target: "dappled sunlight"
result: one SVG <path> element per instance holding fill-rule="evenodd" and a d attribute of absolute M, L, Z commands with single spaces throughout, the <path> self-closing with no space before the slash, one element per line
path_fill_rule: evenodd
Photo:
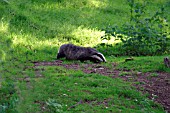
<path fill-rule="evenodd" d="M 101 29 L 106 25 L 110 24 L 115 23 L 115 21 L 114 17 L 106 14 L 106 19 L 103 19 L 103 14 L 105 14 L 105 11 L 98 10 L 101 8 L 106 8 L 109 2 L 106 0 L 98 1 L 100 0 L 83 0 L 80 2 L 79 0 L 75 0 L 75 2 L 67 1 L 60 1 L 62 2 L 56 1 L 46 1 L 40 2 L 36 1 L 32 2 L 28 1 L 23 2 L 21 1 L 16 4 L 13 4 L 12 10 L 14 10 L 14 16 L 12 16 L 9 25 L 9 31 L 12 32 L 19 32 L 22 30 L 27 35 L 31 35 L 32 39 L 34 37 L 39 39 L 39 43 L 41 39 L 42 40 L 54 39 L 54 38 L 62 42 L 64 37 L 68 37 L 75 38 L 81 41 L 81 45 L 95 45 L 101 42 L 100 38 L 104 33 L 101 32 L 96 29 Z M 86 39 L 86 38 L 90 40 L 90 42 L 89 43 Z M 24 3 L 23 7 L 18 7 L 23 4 Z M 80 27 L 78 26 L 83 26 L 87 28 Z M 18 43 L 20 42 L 16 42 L 14 43 Z M 112 10 L 112 8 L 109 9 Z M 89 26 L 90 30 L 88 28 Z M 68 40 L 63 40 L 66 41 Z M 86 42 L 83 41 L 85 40 Z M 95 42 L 94 44 L 92 43 Z"/>
<path fill-rule="evenodd" d="M 63 7 L 57 3 L 53 3 L 53 4 L 46 2 L 48 3 L 42 4 L 36 4 L 32 5 L 33 7 L 33 9 L 38 10 L 52 10 L 50 9 L 54 10 L 52 9 L 58 9 L 65 8 Z"/>
<path fill-rule="evenodd" d="M 3 20 L 5 19 L 3 17 L 0 22 L 0 32 L 4 32 L 4 33 L 8 31 L 9 24 Z"/>
<path fill-rule="evenodd" d="M 81 41 L 84 46 L 93 46 L 98 44 L 101 43 L 101 36 L 105 35 L 104 34 L 104 32 L 102 31 L 100 31 L 96 29 L 85 28 L 81 26 L 76 29 L 70 34 L 74 35 L 72 36 L 75 37 Z M 89 42 L 86 42 L 87 41 Z"/>
<path fill-rule="evenodd" d="M 12 34 L 11 38 L 12 36 L 13 38 L 12 37 L 13 47 L 18 47 L 16 46 L 20 45 L 30 48 L 28 49 L 32 48 L 31 49 L 41 48 L 47 46 L 53 47 L 57 46 L 59 42 L 58 41 L 57 39 L 52 39 L 42 40 L 38 40 L 37 38 L 30 35 L 26 35 Z"/>
<path fill-rule="evenodd" d="M 35 49 L 40 48 L 47 47 L 47 46 L 52 48 L 53 47 L 57 47 L 65 43 L 72 43 L 78 45 L 80 45 L 88 47 L 93 47 L 97 45 L 98 45 L 102 44 L 100 43 L 113 44 L 113 45 L 122 41 L 118 40 L 115 40 L 115 37 L 111 37 L 111 39 L 109 40 L 102 40 L 101 37 L 105 35 L 105 32 L 97 29 L 88 28 L 82 27 L 84 26 L 80 26 L 76 29 L 75 27 L 73 30 L 70 34 L 66 33 L 65 35 L 67 38 L 67 35 L 74 39 L 79 40 L 79 42 L 77 42 L 74 40 L 71 41 L 67 40 L 62 40 L 60 39 L 64 36 L 56 36 L 56 37 L 51 39 L 49 38 L 38 39 L 36 36 L 30 34 L 14 33 L 11 34 L 12 45 L 14 48 L 20 45 L 25 47 L 29 49 Z"/>
<path fill-rule="evenodd" d="M 102 40 L 102 43 L 109 44 L 109 45 L 113 45 L 117 43 L 121 43 L 121 40 L 116 40 L 115 37 L 112 36 L 110 39 L 111 40 L 105 40 L 107 39 Z"/>
<path fill-rule="evenodd" d="M 102 0 L 104 1 L 94 0 L 88 0 L 88 1 L 93 7 L 98 8 L 102 7 L 106 7 L 107 5 L 106 1 Z"/>
<path fill-rule="evenodd" d="M 52 3 L 48 2 L 41 4 L 34 4 L 33 7 L 34 8 L 38 10 L 42 10 L 46 9 L 48 10 L 55 9 L 59 9 L 68 7 L 68 8 L 72 7 L 76 8 L 75 7 L 81 8 L 79 7 L 92 7 L 96 8 L 103 7 L 107 7 L 107 1 L 105 0 L 101 1 L 97 0 L 87 0 L 89 1 L 85 0 L 82 0 L 82 2 L 78 1 L 80 0 L 76 1 L 76 0 L 73 2 L 74 1 L 60 2 L 62 3 L 58 2 Z"/>
<path fill-rule="evenodd" d="M 5 61 L 6 57 L 6 55 L 5 51 L 1 50 L 0 51 L 0 63 L 4 61 Z"/>
<path fill-rule="evenodd" d="M 167 98 L 161 98 L 169 94 L 167 80 L 169 69 L 164 66 L 163 61 L 164 56 L 141 57 L 130 57 L 124 55 L 129 55 L 129 48 L 124 48 L 123 44 L 118 36 L 118 32 L 111 27 L 115 26 L 120 27 L 130 19 L 130 8 L 127 0 L 6 0 L 10 2 L 8 4 L 5 0 L 0 3 L 0 98 L 0 113 L 13 112 L 25 113 L 46 112 L 86 112 L 90 113 L 97 112 L 127 112 L 131 113 L 142 112 L 157 112 L 161 113 L 165 111 L 158 103 L 155 104 L 153 99 L 150 100 L 148 95 L 153 94 L 152 89 L 159 87 L 156 86 L 164 86 L 159 88 L 158 92 L 154 92 L 154 98 L 159 99 L 167 106 L 164 107 L 168 107 Z M 78 46 L 90 47 L 95 49 L 80 49 L 72 46 L 64 47 L 65 46 L 59 47 L 63 44 L 71 43 Z M 134 84 L 136 86 L 144 86 L 150 90 L 143 90 L 143 87 L 140 91 L 151 91 L 146 95 L 142 93 L 134 87 L 130 86 Z M 155 0 L 156 2 L 153 6 L 154 10 L 151 7 L 150 13 L 153 13 L 156 8 L 160 6 L 158 2 L 162 0 Z M 160 85 L 155 84 L 155 87 L 151 87 L 145 84 L 152 83 L 153 78 L 156 83 L 163 81 Z M 104 61 L 106 59 L 106 63 L 102 63 L 90 62 L 98 60 Z M 66 60 L 70 57 L 81 60 Z M 163 91 L 164 95 L 158 96 L 159 91 Z M 158 77 L 162 79 L 157 82 L 154 77 Z M 163 75 L 165 72 L 166 76 L 162 80 Z M 105 29 L 109 27 L 113 31 Z M 124 30 L 122 27 L 123 30 L 128 32 L 129 28 Z M 59 59 L 60 56 L 65 58 Z M 126 60 L 130 58 L 132 60 Z M 111 32 L 111 34 L 106 35 Z"/>
<path fill-rule="evenodd" d="M 79 27 L 74 29 L 70 34 L 66 33 L 65 36 L 67 36 L 67 35 L 75 39 L 79 40 L 79 42 L 73 41 L 59 40 L 64 36 L 56 36 L 55 38 L 51 39 L 47 38 L 41 39 L 41 40 L 34 36 L 30 34 L 24 34 L 20 33 L 16 34 L 11 34 L 13 47 L 18 47 L 16 46 L 20 45 L 33 49 L 40 48 L 46 46 L 55 47 L 61 45 L 65 43 L 71 43 L 79 45 L 87 46 L 91 46 L 92 47 L 101 43 L 102 43 L 101 37 L 104 36 L 105 31 L 101 31 L 96 29 L 86 28 L 82 26 Z M 112 39 L 108 41 L 109 44 L 114 42 L 114 39 Z"/>

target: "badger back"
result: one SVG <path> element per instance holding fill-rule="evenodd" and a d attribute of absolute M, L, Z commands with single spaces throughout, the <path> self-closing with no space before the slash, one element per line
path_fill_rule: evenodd
<path fill-rule="evenodd" d="M 87 47 L 82 47 L 73 45 L 69 45 L 65 52 L 66 56 L 67 59 L 71 59 L 76 60 L 86 59 L 90 56 L 97 52 L 95 49 Z"/>
<path fill-rule="evenodd" d="M 102 55 L 104 54 L 102 54 L 95 49 L 93 48 L 88 47 L 84 47 L 76 46 L 72 44 L 65 44 L 61 46 L 58 52 L 58 54 L 57 59 L 58 57 L 59 56 L 66 57 L 66 59 L 75 60 L 96 60 L 100 62 L 106 62 L 106 60 L 104 56 Z"/>

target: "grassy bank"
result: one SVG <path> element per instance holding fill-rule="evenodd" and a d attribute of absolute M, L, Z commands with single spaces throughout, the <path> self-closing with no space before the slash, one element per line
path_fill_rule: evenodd
<path fill-rule="evenodd" d="M 49 1 L 41 0 L 2 0 L 0 3 L 0 80 L 0 112 L 17 112 L 21 113 L 28 112 L 80 112 L 124 112 L 147 112 L 151 111 L 156 112 L 164 112 L 163 108 L 159 105 L 148 99 L 146 95 L 143 95 L 130 85 L 132 84 L 119 79 L 113 79 L 105 76 L 94 74 L 85 74 L 80 71 L 76 71 L 72 70 L 68 71 L 65 68 L 53 66 L 45 66 L 34 68 L 28 68 L 34 65 L 32 62 L 36 61 L 54 61 L 59 47 L 62 43 L 73 43 L 79 45 L 95 47 L 102 42 L 100 37 L 104 35 L 104 31 L 101 30 L 110 25 L 116 24 L 117 25 L 121 25 L 129 19 L 129 7 L 126 0 L 101 0 L 103 1 L 95 0 L 48 0 Z M 132 69 L 137 71 L 148 72 L 148 71 L 153 72 L 157 71 L 170 72 L 169 69 L 164 67 L 162 60 L 163 56 L 141 57 L 135 57 L 135 61 L 123 63 L 126 57 L 115 57 L 114 55 L 105 57 L 109 60 L 107 64 L 101 64 L 109 67 L 111 62 L 114 62 L 118 64 L 117 69 Z M 155 10 L 163 4 L 169 4 L 164 0 L 157 0 L 151 4 L 149 10 L 151 14 Z M 112 50 L 121 54 L 121 50 Z M 168 19 L 170 19 L 170 17 L 167 13 Z M 108 48 L 102 48 L 103 51 Z M 166 10 L 170 10 L 168 6 Z M 158 68 L 154 66 L 158 64 Z"/>

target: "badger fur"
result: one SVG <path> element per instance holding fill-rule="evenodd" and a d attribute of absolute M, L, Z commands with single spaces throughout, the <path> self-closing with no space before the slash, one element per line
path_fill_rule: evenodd
<path fill-rule="evenodd" d="M 82 61 L 89 60 L 95 62 L 106 62 L 106 60 L 103 54 L 97 51 L 96 49 L 88 47 L 82 47 L 71 44 L 63 44 L 65 45 L 61 45 L 58 51 L 57 58 L 57 59 L 61 58 L 65 58 L 64 57 L 69 60 L 78 60 Z"/>

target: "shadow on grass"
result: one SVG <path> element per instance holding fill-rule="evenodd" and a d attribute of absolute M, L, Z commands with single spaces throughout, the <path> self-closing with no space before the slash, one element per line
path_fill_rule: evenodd
<path fill-rule="evenodd" d="M 111 18 L 107 18 L 111 20 L 105 21 L 103 19 L 103 14 L 100 15 L 99 13 L 109 14 L 113 15 L 112 18 L 117 18 L 118 14 L 122 15 L 128 12 L 124 9 L 118 9 L 118 6 L 113 8 L 111 6 L 109 3 L 113 3 L 111 2 L 98 2 L 101 3 L 106 4 L 105 7 L 95 6 L 89 8 L 88 4 L 92 3 L 89 1 L 84 0 L 81 2 L 75 2 L 70 5 L 70 7 L 67 6 L 69 6 L 65 0 L 64 1 L 60 0 L 48 0 L 50 1 L 43 0 L 40 2 L 37 0 L 33 0 L 29 1 L 19 1 L 18 3 L 14 3 L 7 6 L 5 6 L 9 8 L 6 12 L 4 7 L 3 9 L 4 15 L 7 16 L 9 15 L 9 19 L 10 19 L 8 23 L 9 25 L 7 33 L 11 34 L 15 33 L 17 35 L 23 34 L 26 35 L 30 35 L 27 37 L 27 41 L 29 41 L 29 36 L 33 36 L 33 38 L 36 38 L 36 41 L 46 40 L 53 39 L 59 41 L 65 42 L 69 42 L 69 40 L 75 40 L 75 42 L 79 42 L 79 39 L 76 39 L 73 35 L 69 35 L 80 26 L 90 27 L 92 28 L 96 28 L 96 26 L 100 26 L 99 29 L 101 28 L 102 23 L 106 22 L 105 26 L 107 26 L 107 22 L 112 20 L 111 19 Z M 58 46 L 53 47 L 52 46 L 43 44 L 41 47 L 32 49 L 33 48 L 28 45 L 19 45 L 14 49 L 18 50 L 19 48 L 21 51 L 25 51 L 26 53 L 31 55 L 34 54 L 43 53 L 43 55 L 35 55 L 35 58 L 39 57 L 46 56 L 45 53 L 54 56 L 54 52 L 56 54 Z M 95 46 L 94 47 L 105 55 L 111 55 L 120 56 L 127 55 L 128 52 L 122 47 L 121 48 L 121 44 L 115 45 L 116 46 L 106 44 L 106 45 L 99 44 Z M 116 19 L 118 20 L 112 21 L 112 23 L 118 21 L 121 19 Z M 57 7 L 59 3 L 62 7 L 58 8 Z M 85 10 L 89 11 L 89 13 L 85 12 L 82 11 Z M 122 2 L 117 0 L 117 4 Z M 102 21 L 98 21 L 99 18 Z M 86 40 L 85 37 L 81 37 Z M 9 39 L 10 41 L 13 39 Z M 123 17 L 127 17 L 127 14 L 126 16 Z M 122 3 L 125 4 L 125 2 Z M 94 11 L 91 10 L 93 9 Z M 30 45 L 33 46 L 35 45 Z"/>
<path fill-rule="evenodd" d="M 119 11 L 113 8 L 113 12 L 109 4 L 109 2 L 105 2 L 102 4 L 107 4 L 106 7 L 90 7 L 90 8 L 85 4 L 90 4 L 89 1 L 76 2 L 71 4 L 72 5 L 68 6 L 66 1 L 57 0 L 57 1 L 52 0 L 48 1 L 42 0 L 44 1 L 39 2 L 38 0 L 30 1 L 19 1 L 16 6 L 16 4 L 9 6 L 9 14 L 11 19 L 9 22 L 9 27 L 8 31 L 12 33 L 14 32 L 17 34 L 21 33 L 21 32 L 25 34 L 31 34 L 31 35 L 36 37 L 39 39 L 43 39 L 43 37 L 50 39 L 58 37 L 61 41 L 64 38 L 69 40 L 70 39 L 70 35 L 69 34 L 75 30 L 80 26 L 95 28 L 102 25 L 103 28 L 103 23 L 110 24 L 109 20 L 118 16 L 108 16 L 108 20 L 107 23 L 103 21 L 103 17 L 102 15 L 118 13 L 119 12 L 119 15 L 122 14 L 126 13 L 125 10 Z M 61 8 L 57 8 L 56 4 L 61 4 Z M 100 15 L 99 12 L 104 13 Z M 113 24 L 115 21 L 111 20 Z M 83 9 L 87 10 L 88 11 L 83 11 Z M 71 37 L 72 40 L 75 37 Z M 28 4 L 32 4 L 31 6 Z M 21 6 L 23 7 L 18 7 Z"/>

